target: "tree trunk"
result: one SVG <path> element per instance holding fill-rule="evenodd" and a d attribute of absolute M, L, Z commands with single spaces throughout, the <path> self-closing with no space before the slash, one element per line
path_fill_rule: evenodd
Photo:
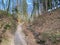
<path fill-rule="evenodd" d="M 46 13 L 48 9 L 48 8 L 47 4 L 48 0 L 45 1 L 46 9 Z"/>
<path fill-rule="evenodd" d="M 8 3 L 7 14 L 9 12 L 10 4 L 10 0 L 8 2 Z"/>

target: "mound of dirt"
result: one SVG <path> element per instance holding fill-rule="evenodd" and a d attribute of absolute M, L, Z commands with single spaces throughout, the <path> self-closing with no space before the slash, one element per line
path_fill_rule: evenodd
<path fill-rule="evenodd" d="M 28 23 L 26 26 L 25 24 L 24 31 L 25 32 L 28 44 L 29 45 L 60 45 L 59 41 L 60 43 L 60 8 L 58 9 L 57 9 L 51 12 L 52 13 L 49 12 L 45 14 L 41 15 L 34 19 L 35 20 L 31 23 Z"/>

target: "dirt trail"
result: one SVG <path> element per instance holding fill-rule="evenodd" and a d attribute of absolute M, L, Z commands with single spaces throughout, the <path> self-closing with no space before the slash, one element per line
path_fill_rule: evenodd
<path fill-rule="evenodd" d="M 15 45 L 27 45 L 27 42 L 26 42 L 24 33 L 22 31 L 22 24 L 19 24 L 17 27 L 17 31 L 15 33 L 14 41 Z"/>

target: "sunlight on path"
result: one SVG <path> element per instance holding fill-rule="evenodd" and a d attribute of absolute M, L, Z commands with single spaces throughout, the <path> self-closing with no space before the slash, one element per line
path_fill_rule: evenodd
<path fill-rule="evenodd" d="M 27 45 L 27 42 L 26 42 L 24 33 L 22 31 L 22 23 L 18 25 L 17 28 L 16 33 L 15 31 L 15 36 L 14 41 L 15 45 Z"/>

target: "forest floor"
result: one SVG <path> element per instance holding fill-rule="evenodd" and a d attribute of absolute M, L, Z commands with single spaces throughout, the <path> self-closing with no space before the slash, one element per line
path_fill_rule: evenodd
<path fill-rule="evenodd" d="M 60 7 L 59 9 L 53 10 L 53 11 L 49 13 L 49 12 L 39 16 L 37 18 L 36 17 L 32 23 L 24 24 L 24 28 L 23 26 L 24 30 L 25 35 L 26 33 L 26 38 L 28 45 L 60 45 Z"/>
<path fill-rule="evenodd" d="M 15 33 L 17 38 L 19 38 L 19 37 L 17 37 L 17 34 L 21 37 L 21 39 L 24 39 L 22 37 L 23 34 L 22 34 L 22 31 L 21 30 L 23 30 L 24 33 L 25 34 L 25 37 L 26 39 L 25 39 L 28 45 L 60 45 L 60 9 L 53 10 L 52 12 L 49 13 L 49 12 L 42 15 L 40 15 L 34 19 L 34 21 L 32 23 L 25 23 L 22 25 L 22 29 L 20 29 L 21 28 L 20 25 L 17 25 L 17 20 L 14 17 L 13 18 L 11 14 L 7 14 L 6 12 L 2 12 L 2 11 L 0 12 L 0 45 L 9 45 L 7 42 L 10 40 L 7 40 L 9 38 L 12 40 L 12 43 L 10 45 L 14 45 L 14 44 L 17 45 L 18 42 L 17 43 L 14 43 L 14 39 L 15 37 L 14 36 L 15 36 Z M 15 40 L 18 41 L 18 39 Z M 18 30 L 20 30 L 19 32 Z M 2 44 L 1 42 L 3 42 Z M 19 42 L 20 44 L 21 42 Z M 17 26 L 19 26 L 17 27 Z M 17 32 L 16 32 L 17 31 Z M 21 31 L 21 32 L 20 31 Z M 17 34 L 16 34 L 17 33 Z M 19 45 L 19 44 L 18 44 Z M 24 44 L 23 45 L 24 45 Z"/>
<path fill-rule="evenodd" d="M 12 44 L 8 42 L 11 40 L 12 40 L 12 38 L 16 30 L 16 27 L 17 23 L 15 19 L 10 15 L 12 14 L 6 14 L 8 13 L 4 11 L 0 11 L 0 45 L 9 45 L 9 44 L 13 45 L 13 42 Z"/>
<path fill-rule="evenodd" d="M 0 11 L 0 45 L 27 45 L 25 38 L 25 36 L 23 32 L 22 27 L 23 23 L 21 21 L 19 22 L 18 23 L 17 18 L 10 14 L 4 11 Z"/>

